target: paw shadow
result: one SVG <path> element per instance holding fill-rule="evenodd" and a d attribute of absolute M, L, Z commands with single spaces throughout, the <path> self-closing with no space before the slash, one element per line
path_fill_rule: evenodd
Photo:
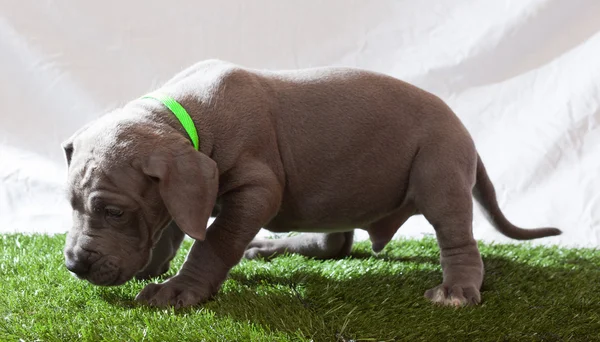
<path fill-rule="evenodd" d="M 135 302 L 135 297 L 125 293 L 120 288 L 99 288 L 99 295 L 104 301 L 112 306 L 128 309 L 132 309 L 139 306 L 137 302 Z"/>
<path fill-rule="evenodd" d="M 136 301 L 135 302 L 135 297 L 147 284 L 154 283 L 161 283 L 165 281 L 176 274 L 176 269 L 174 266 L 173 268 L 158 276 L 145 279 L 136 279 L 132 280 L 125 285 L 114 287 L 102 287 L 96 288 L 101 299 L 112 306 L 128 309 L 132 309 L 141 307 L 145 307 L 149 310 L 160 310 L 160 308 L 152 308 L 144 306 Z"/>

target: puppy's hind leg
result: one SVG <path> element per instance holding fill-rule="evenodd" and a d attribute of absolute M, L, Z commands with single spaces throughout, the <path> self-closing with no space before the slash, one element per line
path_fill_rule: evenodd
<path fill-rule="evenodd" d="M 287 253 L 293 253 L 302 255 L 308 257 L 313 257 L 319 259 L 324 259 L 341 258 L 350 254 L 351 249 L 353 242 L 353 231 L 347 232 L 321 233 L 305 233 L 295 236 L 278 239 L 256 239 L 251 242 L 247 248 L 244 256 L 249 259 L 253 259 L 259 257 L 270 258 Z"/>
<path fill-rule="evenodd" d="M 425 297 L 437 304 L 456 306 L 479 303 L 481 299 L 479 291 L 483 280 L 483 263 L 475 240 L 472 233 L 473 204 L 471 192 L 475 181 L 475 159 L 464 158 L 467 154 L 450 153 L 446 151 L 441 155 L 435 152 L 421 155 L 421 160 L 416 159 L 411 176 L 411 192 L 414 197 L 414 202 L 417 208 L 434 227 L 440 249 L 440 257 L 443 274 L 443 284 L 426 291 Z"/>

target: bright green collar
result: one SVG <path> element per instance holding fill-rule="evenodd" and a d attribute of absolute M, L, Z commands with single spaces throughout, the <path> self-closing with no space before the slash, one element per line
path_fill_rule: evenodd
<path fill-rule="evenodd" d="M 157 100 L 163 103 L 176 117 L 180 122 L 191 139 L 195 149 L 199 151 L 199 139 L 197 131 L 193 121 L 188 113 L 183 106 L 176 101 L 172 98 L 165 94 L 158 92 L 153 92 L 146 95 L 142 96 L 142 99 L 149 98 Z"/>

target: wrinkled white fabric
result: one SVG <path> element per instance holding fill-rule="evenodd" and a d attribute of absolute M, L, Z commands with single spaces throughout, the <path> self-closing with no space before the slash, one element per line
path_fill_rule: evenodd
<path fill-rule="evenodd" d="M 479 1 L 473 0 L 381 1 L 357 0 L 299 1 L 214 1 L 188 0 L 169 3 L 162 1 L 22 1 L 0 0 L 0 232 L 65 232 L 70 223 L 70 209 L 63 192 L 66 171 L 60 143 L 83 124 L 114 107 L 147 92 L 190 64 L 202 59 L 219 58 L 252 67 L 280 69 L 330 65 L 346 65 L 380 71 L 418 85 L 442 97 L 455 110 L 473 136 L 497 190 L 501 208 L 515 224 L 529 227 L 554 225 L 564 230 L 564 235 L 537 242 L 570 246 L 600 246 L 600 237 L 600 43 L 600 0 L 579 0 Z M 493 230 L 477 207 L 474 220 L 475 237 L 485 241 L 511 241 Z M 398 231 L 398 236 L 418 236 L 435 232 L 423 217 L 413 217 Z"/>

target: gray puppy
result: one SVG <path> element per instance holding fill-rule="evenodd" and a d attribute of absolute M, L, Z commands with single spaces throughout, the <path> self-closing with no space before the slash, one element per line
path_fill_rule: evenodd
<path fill-rule="evenodd" d="M 133 277 L 146 278 L 165 273 L 185 234 L 196 240 L 178 274 L 160 284 L 148 284 L 136 298 L 152 306 L 191 306 L 205 301 L 217 293 L 228 272 L 242 257 L 273 256 L 286 251 L 319 258 L 348 256 L 355 227 L 368 231 L 374 251 L 382 250 L 402 224 L 413 215 L 422 214 L 434 227 L 441 252 L 443 283 L 424 293 L 434 303 L 459 306 L 479 303 L 484 267 L 472 232 L 473 194 L 495 227 L 506 236 L 517 239 L 531 239 L 561 234 L 557 228 L 521 229 L 511 224 L 499 209 L 493 187 L 467 130 L 448 106 L 436 96 L 394 78 L 376 73 L 348 68 L 320 68 L 279 72 L 254 70 L 211 59 L 197 64 L 176 75 L 159 90 L 175 99 L 191 114 L 200 139 L 200 151 L 196 151 L 181 123 L 160 101 L 139 98 L 85 126 L 63 144 L 68 164 L 68 192 L 73 211 L 73 226 L 68 233 L 65 250 L 66 266 L 72 272 L 96 285 L 121 285 Z M 253 240 L 262 227 L 275 232 L 299 231 L 308 233 L 280 240 Z M 214 210 L 217 219 L 207 230 L 207 222 Z"/>

